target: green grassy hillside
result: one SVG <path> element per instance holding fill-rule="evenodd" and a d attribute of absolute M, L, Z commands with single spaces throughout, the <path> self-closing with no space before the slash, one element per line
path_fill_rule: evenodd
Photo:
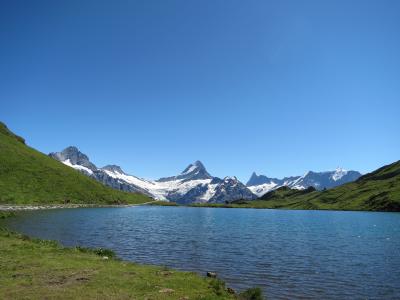
<path fill-rule="evenodd" d="M 232 205 L 243 207 L 272 208 L 309 209 L 355 210 L 397 211 L 400 211 L 400 161 L 387 165 L 373 172 L 360 177 L 357 181 L 324 191 L 316 191 L 312 188 L 302 191 L 292 190 L 288 188 L 284 187 L 268 193 L 263 196 L 258 200 L 250 202 L 243 202 Z"/>
<path fill-rule="evenodd" d="M 151 201 L 149 197 L 139 194 L 127 193 L 111 189 L 69 167 L 25 145 L 24 139 L 12 133 L 4 124 L 0 122 L 0 204 L 35 204 L 78 203 L 111 204 L 141 203 Z"/>

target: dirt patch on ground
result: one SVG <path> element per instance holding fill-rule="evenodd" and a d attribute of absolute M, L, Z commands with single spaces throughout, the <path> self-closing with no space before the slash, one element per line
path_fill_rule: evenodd
<path fill-rule="evenodd" d="M 159 293 L 171 294 L 175 291 L 172 289 L 168 288 L 164 288 L 160 290 L 159 289 Z"/>
<path fill-rule="evenodd" d="M 58 287 L 64 287 L 72 285 L 85 283 L 90 281 L 91 277 L 93 276 L 93 272 L 76 272 L 78 273 L 65 274 L 52 276 L 51 278 L 47 278 L 46 283 L 48 286 L 57 288 Z"/>
<path fill-rule="evenodd" d="M 171 271 L 159 271 L 158 270 L 157 275 L 166 277 L 171 275 L 174 273 Z"/>

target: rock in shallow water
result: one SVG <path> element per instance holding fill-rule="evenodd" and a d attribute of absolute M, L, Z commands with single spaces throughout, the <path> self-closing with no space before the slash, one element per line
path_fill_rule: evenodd
<path fill-rule="evenodd" d="M 207 277 L 213 278 L 216 278 L 217 277 L 217 273 L 213 272 L 208 272 L 206 273 Z"/>

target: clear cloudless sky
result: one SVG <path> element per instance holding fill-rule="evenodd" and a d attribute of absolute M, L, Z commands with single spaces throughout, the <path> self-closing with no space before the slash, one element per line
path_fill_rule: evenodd
<path fill-rule="evenodd" d="M 0 119 L 14 131 L 27 139 L 29 145 L 43 152 L 59 151 L 70 145 L 75 145 L 99 166 L 111 163 L 121 165 L 127 172 L 146 178 L 156 178 L 178 173 L 194 160 L 201 160 L 211 174 L 217 176 L 234 175 L 246 182 L 252 171 L 276 177 L 302 174 L 308 170 L 322 171 L 342 167 L 366 172 L 400 159 L 400 1 L 371 0 L 237 1 L 214 0 L 182 1 L 80 1 L 2 1 L 0 5 Z"/>

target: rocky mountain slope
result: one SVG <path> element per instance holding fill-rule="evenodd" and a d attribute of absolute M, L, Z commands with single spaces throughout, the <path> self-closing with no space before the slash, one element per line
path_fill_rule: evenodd
<path fill-rule="evenodd" d="M 170 177 L 161 178 L 158 180 L 148 180 L 131 175 L 124 172 L 121 167 L 114 165 L 110 165 L 100 168 L 91 163 L 88 157 L 82 153 L 75 147 L 69 147 L 60 152 L 50 153 L 49 156 L 113 188 L 126 191 L 140 192 L 159 200 L 164 200 L 173 201 L 181 204 L 210 202 L 211 203 L 222 203 L 226 201 L 232 201 L 240 199 L 252 200 L 257 197 L 248 188 L 235 177 L 226 177 L 223 179 L 211 176 L 201 162 L 197 161 L 185 168 L 179 175 Z"/>

